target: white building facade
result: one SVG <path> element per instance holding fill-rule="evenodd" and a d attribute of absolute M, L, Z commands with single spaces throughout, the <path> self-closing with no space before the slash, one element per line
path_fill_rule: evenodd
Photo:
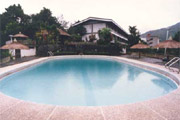
<path fill-rule="evenodd" d="M 158 44 L 159 44 L 160 39 L 159 38 L 158 36 L 153 36 L 150 34 L 149 34 L 146 36 L 147 44 L 152 47 Z"/>
<path fill-rule="evenodd" d="M 79 22 L 74 24 L 73 27 L 75 27 L 79 25 L 81 25 L 86 29 L 86 33 L 83 37 L 82 35 L 82 40 L 88 42 L 90 41 L 92 36 L 96 39 L 92 41 L 95 42 L 98 40 L 99 40 L 98 31 L 104 28 L 109 28 L 111 31 L 112 38 L 112 42 L 118 41 L 119 43 L 127 45 L 128 43 L 128 33 L 124 32 L 126 31 L 124 30 L 116 23 L 111 19 L 98 18 L 94 17 L 90 17 L 88 18 L 83 20 Z"/>

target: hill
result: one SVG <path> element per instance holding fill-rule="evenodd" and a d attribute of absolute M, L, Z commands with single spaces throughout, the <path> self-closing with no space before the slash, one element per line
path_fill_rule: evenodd
<path fill-rule="evenodd" d="M 166 40 L 167 30 L 168 28 L 169 30 L 169 37 L 171 34 L 172 38 L 175 34 L 176 33 L 179 31 L 180 31 L 180 22 L 176 24 L 168 27 L 167 28 L 163 28 L 155 30 L 152 30 L 142 34 L 141 37 L 146 37 L 147 34 L 151 34 L 153 36 L 157 36 L 161 39 L 159 40 L 162 41 Z"/>

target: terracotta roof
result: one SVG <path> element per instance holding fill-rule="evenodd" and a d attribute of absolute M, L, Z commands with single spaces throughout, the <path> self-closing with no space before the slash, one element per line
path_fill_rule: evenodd
<path fill-rule="evenodd" d="M 164 41 L 159 43 L 158 45 L 154 46 L 154 48 L 180 48 L 180 42 L 178 42 L 174 40 L 166 40 Z"/>
<path fill-rule="evenodd" d="M 58 29 L 58 30 L 60 34 L 60 35 L 65 36 L 71 36 L 69 34 L 61 29 Z"/>
<path fill-rule="evenodd" d="M 70 42 L 66 44 L 70 45 L 96 45 L 96 43 L 90 42 Z"/>
<path fill-rule="evenodd" d="M 29 37 L 25 35 L 20 32 L 19 33 L 12 36 L 15 38 L 27 38 Z"/>
<path fill-rule="evenodd" d="M 141 43 L 139 43 L 134 45 L 130 48 L 133 49 L 144 49 L 151 48 L 149 46 Z"/>
<path fill-rule="evenodd" d="M 13 42 L 9 44 L 7 44 L 5 45 L 0 48 L 1 49 L 29 49 L 29 47 L 21 43 L 17 42 Z"/>

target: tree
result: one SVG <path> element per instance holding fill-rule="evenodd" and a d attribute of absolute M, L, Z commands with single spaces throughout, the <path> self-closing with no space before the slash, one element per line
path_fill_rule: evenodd
<path fill-rule="evenodd" d="M 0 15 L 1 19 L 1 33 L 3 41 L 2 41 L 4 45 L 5 43 L 5 41 L 9 39 L 9 35 L 11 34 L 15 34 L 21 32 L 19 31 L 23 32 L 26 28 L 26 25 L 29 24 L 30 17 L 28 15 L 24 14 L 24 12 L 20 5 L 19 4 L 17 5 L 12 5 L 5 9 L 6 11 Z"/>
<path fill-rule="evenodd" d="M 41 13 L 31 15 L 31 22 L 29 26 L 29 31 L 30 29 L 33 38 L 35 38 L 35 33 L 42 30 L 42 29 L 46 29 L 50 27 L 51 26 L 55 26 L 57 28 L 62 28 L 61 24 L 59 23 L 56 17 L 52 16 L 52 12 L 48 9 L 44 7 L 40 12 Z"/>
<path fill-rule="evenodd" d="M 69 22 L 65 20 L 64 19 L 63 15 L 61 15 L 61 16 L 57 18 L 59 23 L 60 23 L 63 28 L 67 29 L 68 27 Z"/>
<path fill-rule="evenodd" d="M 40 13 L 37 14 L 32 16 L 32 22 L 36 22 L 36 21 L 40 23 L 38 24 L 43 24 L 47 26 L 54 25 L 52 24 L 59 26 L 61 25 L 59 24 L 57 18 L 52 16 L 52 12 L 48 9 L 44 7 L 40 12 Z"/>
<path fill-rule="evenodd" d="M 59 40 L 59 31 L 58 31 L 56 26 L 54 25 L 50 25 L 52 26 L 48 26 L 45 28 L 40 29 L 37 33 L 36 31 L 36 41 L 38 45 L 39 46 L 40 45 L 53 44 L 55 44 L 53 45 L 58 44 Z"/>
<path fill-rule="evenodd" d="M 173 38 L 173 40 L 180 42 L 180 31 L 178 31 Z"/>
<path fill-rule="evenodd" d="M 19 4 L 16 6 L 15 4 L 11 6 L 9 6 L 9 7 L 4 10 L 6 10 L 2 15 L 2 22 L 1 20 L 2 24 L 1 22 L 2 26 L 2 29 L 5 29 L 6 24 L 8 24 L 10 22 L 15 22 L 20 23 L 24 22 L 24 15 L 25 15 L 23 11 L 23 10 Z"/>
<path fill-rule="evenodd" d="M 10 22 L 6 25 L 5 32 L 4 30 L 5 35 L 9 35 L 7 36 L 16 34 L 23 29 L 22 28 L 17 22 L 16 22 Z"/>
<path fill-rule="evenodd" d="M 0 14 L 1 26 L 1 30 L 0 34 L 2 39 L 1 43 L 2 45 L 5 44 L 6 40 L 10 39 L 9 38 L 9 35 L 13 35 L 18 33 L 21 32 L 27 35 L 32 40 L 36 40 L 37 37 L 37 33 L 43 30 L 47 30 L 49 34 L 48 35 L 47 40 L 48 38 L 48 43 L 57 43 L 57 39 L 59 38 L 59 34 L 57 30 L 57 28 L 60 28 L 64 30 L 64 28 L 62 27 L 67 25 L 65 24 L 68 23 L 64 19 L 61 21 L 62 23 L 60 23 L 56 17 L 52 16 L 52 12 L 48 9 L 47 8 L 43 8 L 39 13 L 28 16 L 30 15 L 25 14 L 21 6 L 19 4 L 17 5 L 12 5 L 8 7 L 4 13 Z M 35 41 L 38 42 L 39 44 L 39 41 Z M 63 25 L 64 26 L 60 25 L 63 24 Z M 39 39 L 38 39 L 37 40 L 41 40 Z"/>
<path fill-rule="evenodd" d="M 68 29 L 68 33 L 72 35 L 71 36 L 72 40 L 78 42 L 82 41 L 82 36 L 86 34 L 86 29 L 81 25 L 77 25 L 79 26 L 72 26 Z"/>
<path fill-rule="evenodd" d="M 71 37 L 73 42 L 81 42 L 82 41 L 81 37 L 82 38 L 80 35 L 76 34 L 72 34 Z"/>
<path fill-rule="evenodd" d="M 79 25 L 74 27 L 72 26 L 68 29 L 68 33 L 73 34 L 80 35 L 81 37 L 86 34 L 86 29 L 81 25 Z"/>
<path fill-rule="evenodd" d="M 140 38 L 140 34 L 136 27 L 137 26 L 131 26 L 133 27 L 129 26 L 129 30 L 130 34 L 128 38 L 129 44 L 131 46 L 137 44 L 141 39 Z"/>
<path fill-rule="evenodd" d="M 98 41 L 99 44 L 109 44 L 112 40 L 112 36 L 110 31 L 112 31 L 108 28 L 104 28 L 100 30 L 99 29 L 98 34 L 100 39 Z"/>

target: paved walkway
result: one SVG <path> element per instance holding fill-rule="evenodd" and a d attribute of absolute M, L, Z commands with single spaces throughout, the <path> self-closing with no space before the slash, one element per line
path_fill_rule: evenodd
<path fill-rule="evenodd" d="M 26 57 L 15 59 L 17 60 L 12 60 L 6 63 L 0 64 L 0 67 L 3 67 L 17 64 L 25 62 L 36 59 L 40 58 L 35 56 L 29 56 L 31 57 Z"/>
<path fill-rule="evenodd" d="M 12 65 L 21 63 L 29 61 L 36 59 L 40 58 L 39 57 L 31 56 L 33 57 L 29 56 L 31 57 L 26 57 L 15 59 L 17 60 L 12 60 L 9 62 L 2 64 L 0 64 L 0 67 L 3 67 Z"/>
<path fill-rule="evenodd" d="M 136 60 L 145 62 L 149 63 L 156 64 L 164 66 L 166 62 L 162 61 L 162 59 L 154 58 L 147 57 L 141 56 L 141 58 L 138 58 L 138 56 L 124 55 L 120 56 L 123 57 Z M 180 68 L 180 63 L 176 63 L 176 64 L 171 67 L 177 68 Z"/>

